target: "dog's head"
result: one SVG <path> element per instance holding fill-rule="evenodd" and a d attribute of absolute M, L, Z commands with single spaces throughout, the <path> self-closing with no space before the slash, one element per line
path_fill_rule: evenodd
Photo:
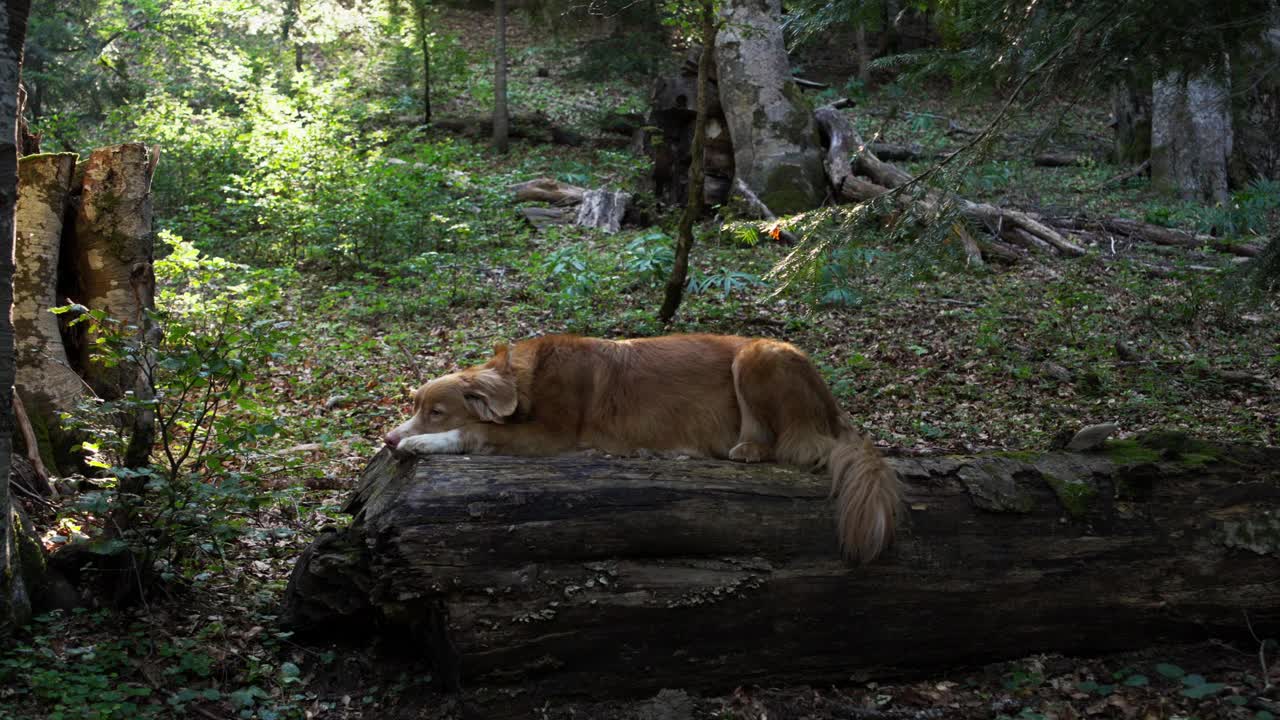
<path fill-rule="evenodd" d="M 408 420 L 386 435 L 383 441 L 393 449 L 405 438 L 420 434 L 444 432 L 477 422 L 502 423 L 517 411 L 518 401 L 517 389 L 506 346 L 495 347 L 495 356 L 485 365 L 471 368 L 428 381 L 413 393 L 414 413 Z"/>

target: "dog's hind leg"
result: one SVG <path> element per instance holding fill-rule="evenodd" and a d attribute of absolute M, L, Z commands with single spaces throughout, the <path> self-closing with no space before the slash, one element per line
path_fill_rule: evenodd
<path fill-rule="evenodd" d="M 744 387 L 744 382 L 751 382 L 753 373 L 749 372 L 752 364 L 760 362 L 759 354 L 751 351 L 752 344 L 743 348 L 736 356 L 732 366 L 733 379 L 740 417 L 738 441 L 729 452 L 729 459 L 746 462 L 765 462 L 773 459 L 774 434 L 770 427 L 763 421 L 762 413 L 767 412 L 767 408 L 760 407 L 759 394 Z M 744 368 L 747 376 L 744 380 Z"/>

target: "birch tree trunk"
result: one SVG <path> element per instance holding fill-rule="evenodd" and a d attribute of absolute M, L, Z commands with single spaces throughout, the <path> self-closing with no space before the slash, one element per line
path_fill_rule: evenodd
<path fill-rule="evenodd" d="M 14 423 L 13 391 L 16 369 L 16 354 L 12 319 L 15 224 L 18 176 L 17 169 L 17 117 L 21 62 L 31 0 L 7 0 L 4 13 L 0 13 L 0 637 L 7 636 L 13 626 L 24 623 L 31 615 L 30 594 L 26 584 L 20 540 L 23 527 L 11 503 L 9 487 Z"/>
<path fill-rule="evenodd" d="M 715 49 L 719 93 L 733 146 L 736 175 L 776 214 L 787 214 L 817 207 L 827 194 L 822 161 L 822 147 L 812 114 L 793 81 L 780 24 L 781 0 L 728 0 L 721 11 L 722 26 Z"/>
<path fill-rule="evenodd" d="M 1153 185 L 1183 199 L 1225 203 L 1228 199 L 1228 161 L 1231 156 L 1233 138 L 1229 79 L 1224 68 L 1206 69 L 1192 74 L 1180 71 L 1169 72 L 1155 81 L 1153 88 L 1151 168 Z"/>
<path fill-rule="evenodd" d="M 56 290 L 64 221 L 70 195 L 77 157 L 74 153 L 28 155 L 19 161 L 19 194 L 17 206 L 16 262 L 13 319 L 17 342 L 17 387 L 40 445 L 41 456 L 47 467 L 56 467 L 58 457 L 69 443 L 61 442 L 58 413 L 72 409 L 85 392 L 83 381 L 70 366 L 57 321 L 50 309 L 58 304 Z"/>

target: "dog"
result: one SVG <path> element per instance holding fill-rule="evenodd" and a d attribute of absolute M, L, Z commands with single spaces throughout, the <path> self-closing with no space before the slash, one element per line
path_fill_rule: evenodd
<path fill-rule="evenodd" d="M 774 461 L 832 471 L 839 544 L 847 560 L 869 563 L 892 541 L 900 505 L 898 478 L 871 443 L 845 421 L 831 392 L 807 356 L 793 345 L 769 339 L 698 334 L 615 341 L 555 334 L 497 347 L 487 363 L 430 380 L 414 392 L 412 417 L 385 436 L 385 444 L 398 453 L 552 455 L 587 449 L 624 456 L 646 451 L 752 462 Z"/>

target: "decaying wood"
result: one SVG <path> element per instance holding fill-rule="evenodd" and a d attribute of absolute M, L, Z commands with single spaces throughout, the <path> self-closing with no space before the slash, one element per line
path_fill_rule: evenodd
<path fill-rule="evenodd" d="M 71 153 L 28 155 L 19 161 L 19 197 L 16 211 L 17 233 L 16 237 L 13 317 L 17 349 L 17 389 L 47 445 L 54 436 L 61 436 L 59 414 L 73 410 L 76 402 L 87 393 L 84 383 L 70 366 L 56 316 L 49 311 L 60 304 L 56 291 L 58 278 L 65 218 L 71 193 L 77 156 Z"/>
<path fill-rule="evenodd" d="M 910 174 L 878 158 L 863 141 L 846 116 L 834 106 L 825 106 L 815 111 L 815 118 L 827 142 L 825 165 L 831 183 L 847 199 L 858 201 L 874 198 L 885 191 L 907 185 L 912 179 Z M 1007 230 L 1034 237 L 1038 245 L 1048 245 L 1064 255 L 1079 256 L 1085 253 L 1083 249 L 1055 230 L 1021 212 L 972 201 L 933 189 L 925 189 L 922 194 L 910 196 L 900 193 L 896 199 L 900 206 L 918 205 L 928 213 L 936 213 L 944 206 L 954 206 L 962 215 L 1007 238 Z M 858 174 L 870 179 L 871 185 L 857 179 Z"/>
<path fill-rule="evenodd" d="M 576 208 L 560 208 L 526 207 L 520 209 L 521 216 L 537 229 L 542 230 L 552 225 L 569 224 L 576 218 L 577 212 Z"/>
<path fill-rule="evenodd" d="M 374 632 L 407 639 L 433 660 L 437 676 L 468 688 L 519 689 L 515 703 L 589 692 L 598 698 L 652 692 L 664 687 L 722 691 L 745 683 L 816 684 L 925 672 L 932 668 L 1047 652 L 1098 653 L 1171 641 L 1245 635 L 1244 610 L 1256 626 L 1280 622 L 1280 450 L 1214 446 L 1167 434 L 1090 453 L 893 459 L 906 490 L 907 522 L 887 555 L 866 568 L 847 567 L 839 558 L 825 477 L 785 467 L 693 460 L 472 457 L 395 458 L 385 450 L 371 462 L 345 510 L 355 516 L 350 527 L 325 529 L 297 563 L 286 594 L 284 616 L 291 624 L 330 640 L 339 631 L 366 639 Z"/>
<path fill-rule="evenodd" d="M 574 221 L 579 226 L 599 229 L 611 234 L 619 231 L 631 199 L 631 194 L 626 192 L 597 189 L 588 191 L 584 194 Z"/>
<path fill-rule="evenodd" d="M 1179 230 L 1122 218 L 1101 218 L 1097 219 L 1064 217 L 1047 219 L 1055 226 L 1076 230 L 1090 230 L 1118 235 L 1137 240 L 1167 246 L 1196 250 L 1208 249 L 1243 257 L 1255 257 L 1261 253 L 1261 247 L 1257 245 L 1231 242 L 1223 239 L 1201 234 L 1194 234 Z"/>
<path fill-rule="evenodd" d="M 574 223 L 580 226 L 600 229 L 608 233 L 618 232 L 631 200 L 631 193 L 601 189 L 589 190 L 544 177 L 509 186 L 517 201 L 549 202 L 556 207 L 550 208 L 521 208 L 521 215 L 538 229 L 554 224 Z"/>
<path fill-rule="evenodd" d="M 14 393 L 13 402 L 15 421 L 22 433 L 26 450 L 26 456 L 31 468 L 39 494 L 45 496 L 54 495 L 54 488 L 49 482 L 49 476 L 40 454 L 38 441 L 23 402 L 19 393 Z"/>
<path fill-rule="evenodd" d="M 127 143 L 93 150 L 85 162 L 81 201 L 76 216 L 74 254 L 82 297 L 75 299 L 91 309 L 103 311 L 110 317 L 141 332 L 148 330 L 149 320 L 146 311 L 154 308 L 155 284 L 153 267 L 154 247 L 151 182 L 159 152 L 140 143 Z M 87 346 L 79 366 L 84 369 L 86 379 L 100 397 L 113 399 L 134 388 L 136 374 L 132 368 L 121 366 L 110 368 L 89 361 Z"/>
<path fill-rule="evenodd" d="M 1036 155 L 1033 159 L 1033 164 L 1037 166 L 1046 167 L 1072 167 L 1086 164 L 1088 157 L 1077 154 L 1061 152 L 1046 152 Z"/>
<path fill-rule="evenodd" d="M 548 177 L 542 177 L 509 186 L 517 201 L 547 202 L 559 206 L 577 205 L 582 202 L 584 195 L 587 191 L 583 188 L 563 183 Z"/>

